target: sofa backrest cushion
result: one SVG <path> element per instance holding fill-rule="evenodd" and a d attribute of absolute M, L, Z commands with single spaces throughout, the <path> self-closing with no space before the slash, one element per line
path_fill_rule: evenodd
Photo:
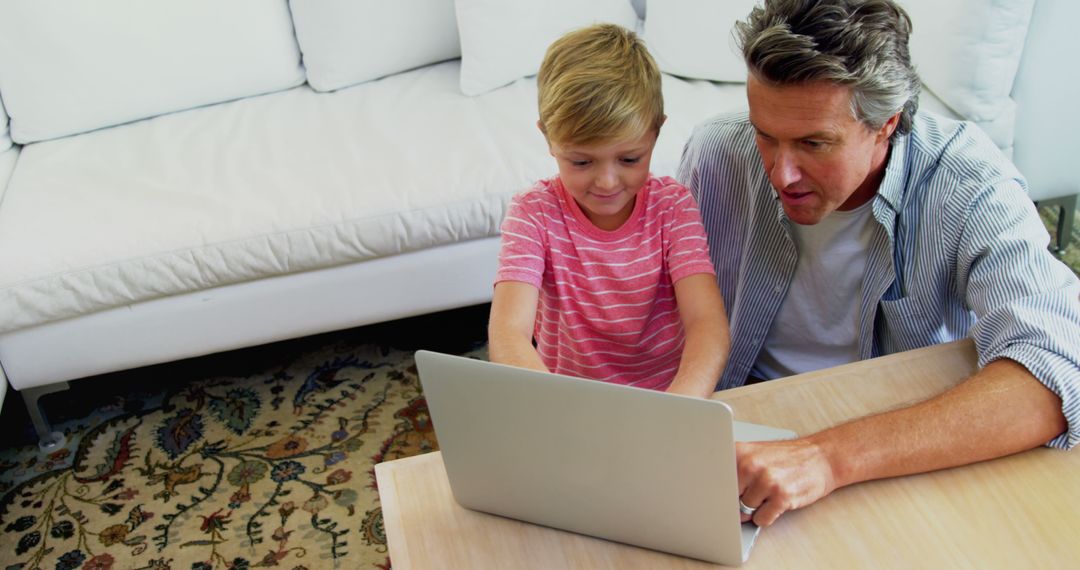
<path fill-rule="evenodd" d="M 12 142 L 9 131 L 9 120 L 1 97 L 0 99 L 0 153 L 2 153 L 12 146 Z"/>
<path fill-rule="evenodd" d="M 10 178 L 15 168 L 15 164 L 21 151 L 21 147 L 13 146 L 0 152 L 0 202 L 3 202 L 3 198 Z"/>
<path fill-rule="evenodd" d="M 757 2 L 753 0 L 665 0 L 661 2 L 650 3 L 645 21 L 644 38 L 660 69 L 665 72 L 682 77 L 730 82 L 745 82 L 747 73 L 746 65 L 737 47 L 732 33 L 736 22 L 745 19 Z"/>
<path fill-rule="evenodd" d="M 637 23 L 637 14 L 629 0 L 592 0 L 585 2 L 578 0 L 456 0 L 455 4 L 462 51 L 461 90 L 466 95 L 478 95 L 510 83 L 519 78 L 536 74 L 549 45 L 565 33 L 578 28 L 601 22 L 614 23 L 633 30 Z"/>
<path fill-rule="evenodd" d="M 461 54 L 453 0 L 290 0 L 294 24 L 309 84 L 318 91 L 329 91 L 433 63 L 456 58 Z"/>
<path fill-rule="evenodd" d="M 15 142 L 27 143 L 69 135 L 183 109 L 287 88 L 305 81 L 286 0 L 95 0 L 91 2 L 71 2 L 59 0 L 6 0 L 0 4 L 0 89 L 11 118 L 11 135 Z"/>
<path fill-rule="evenodd" d="M 924 84 L 947 105 L 965 119 L 977 122 L 991 122 L 1013 112 L 1013 105 L 1009 97 L 1019 65 L 1025 39 L 1035 0 L 899 0 L 913 21 L 910 47 L 913 62 Z"/>

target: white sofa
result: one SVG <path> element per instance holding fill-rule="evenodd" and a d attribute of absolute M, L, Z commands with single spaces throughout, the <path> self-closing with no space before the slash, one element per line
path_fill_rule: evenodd
<path fill-rule="evenodd" d="M 653 0 L 652 5 L 624 0 L 291 0 L 98 0 L 88 4 L 47 0 L 8 0 L 0 5 L 0 97 L 8 108 L 0 127 L 0 376 L 0 398 L 8 382 L 24 396 L 46 448 L 54 444 L 36 398 L 86 376 L 489 301 L 503 208 L 511 195 L 555 170 L 536 125 L 534 74 L 544 47 L 562 31 L 600 19 L 638 26 L 665 73 L 664 93 L 668 117 L 652 161 L 655 174 L 673 175 L 691 126 L 715 113 L 745 108 L 744 71 L 723 29 L 748 11 L 752 1 Z M 941 26 L 919 36 L 921 13 L 938 2 L 909 0 L 920 45 L 934 47 L 929 61 L 942 76 L 928 79 L 923 107 L 973 119 L 1016 159 L 1043 198 L 1077 193 L 1075 177 L 1066 177 L 1067 161 L 1051 157 L 1071 148 L 1076 115 L 1051 116 L 1044 101 L 1065 96 L 1039 86 L 1063 80 L 1051 59 L 1026 55 L 1027 20 L 1008 12 L 1009 32 L 979 40 L 997 59 L 990 76 L 965 77 L 940 64 L 979 54 Z M 1064 0 L 1012 3 L 1033 16 L 1028 50 L 1076 19 L 1076 5 Z M 963 0 L 987 19 L 1003 20 L 991 0 Z"/>

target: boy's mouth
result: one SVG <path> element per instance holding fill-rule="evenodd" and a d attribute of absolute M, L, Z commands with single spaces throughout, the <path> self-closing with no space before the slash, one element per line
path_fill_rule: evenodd
<path fill-rule="evenodd" d="M 617 191 L 612 193 L 607 194 L 591 193 L 593 197 L 599 200 L 603 201 L 612 200 L 619 196 L 623 191 Z"/>

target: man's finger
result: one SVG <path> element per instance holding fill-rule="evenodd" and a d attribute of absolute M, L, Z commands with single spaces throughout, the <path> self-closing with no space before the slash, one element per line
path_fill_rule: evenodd
<path fill-rule="evenodd" d="M 747 507 L 754 509 L 759 508 L 767 499 L 770 495 L 771 485 L 771 481 L 765 473 L 754 473 L 748 485 L 741 494 L 740 499 Z"/>
<path fill-rule="evenodd" d="M 750 474 L 745 472 L 742 459 L 746 453 L 744 449 L 746 447 L 741 443 L 736 441 L 735 446 L 737 466 L 737 476 L 740 496 L 744 493 L 752 480 Z"/>
<path fill-rule="evenodd" d="M 760 527 L 767 527 L 774 523 L 786 510 L 782 504 L 776 501 L 770 501 L 766 500 L 755 512 L 753 518 L 754 524 Z"/>

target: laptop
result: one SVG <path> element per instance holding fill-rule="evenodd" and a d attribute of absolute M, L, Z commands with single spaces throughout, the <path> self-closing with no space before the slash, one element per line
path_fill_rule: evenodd
<path fill-rule="evenodd" d="M 427 351 L 417 351 L 415 358 L 454 498 L 463 507 L 541 525 L 720 564 L 738 565 L 746 560 L 759 529 L 751 523 L 740 523 L 734 442 L 794 438 L 792 431 L 733 421 L 732 409 L 720 402 L 541 372 Z"/>

